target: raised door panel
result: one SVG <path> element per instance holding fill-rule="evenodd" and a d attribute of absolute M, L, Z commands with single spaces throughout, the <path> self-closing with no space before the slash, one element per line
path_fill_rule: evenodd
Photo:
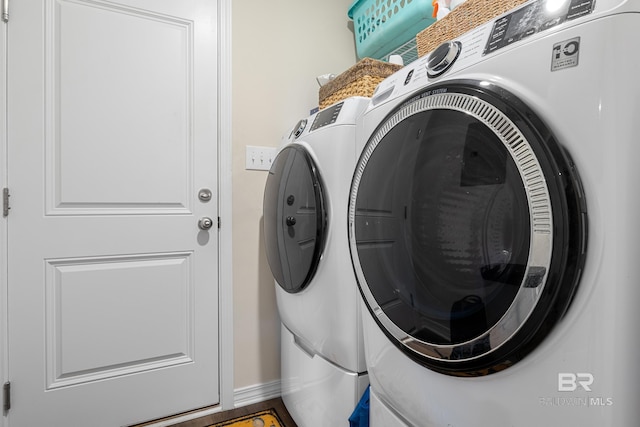
<path fill-rule="evenodd" d="M 57 1 L 48 15 L 46 58 L 48 70 L 46 87 L 47 145 L 47 214 L 92 214 L 189 211 L 189 196 L 192 192 L 193 142 L 192 128 L 193 78 L 193 24 L 189 21 L 120 5 L 74 1 Z"/>
<path fill-rule="evenodd" d="M 46 273 L 47 389 L 72 385 L 191 362 L 194 358 L 193 307 L 194 293 L 191 268 L 191 253 L 178 253 L 96 258 L 47 260 Z"/>

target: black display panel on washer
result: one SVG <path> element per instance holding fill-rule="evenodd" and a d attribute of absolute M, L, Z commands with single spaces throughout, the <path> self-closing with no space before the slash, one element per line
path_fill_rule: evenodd
<path fill-rule="evenodd" d="M 322 185 L 312 158 L 301 145 L 291 144 L 280 151 L 273 163 L 266 181 L 263 206 L 264 235 L 268 262 L 274 277 L 279 285 L 289 293 L 299 292 L 307 286 L 315 274 L 324 246 L 326 231 L 326 216 Z"/>
<path fill-rule="evenodd" d="M 595 4 L 595 0 L 573 0 L 566 2 L 561 2 L 546 0 L 539 0 L 528 4 L 498 19 L 494 23 L 485 48 L 483 54 L 488 54 L 527 37 L 554 27 L 566 21 L 575 19 L 591 13 Z"/>
<path fill-rule="evenodd" d="M 309 131 L 313 131 L 322 127 L 335 123 L 343 106 L 343 102 L 341 102 L 336 104 L 319 111 L 316 116 Z"/>

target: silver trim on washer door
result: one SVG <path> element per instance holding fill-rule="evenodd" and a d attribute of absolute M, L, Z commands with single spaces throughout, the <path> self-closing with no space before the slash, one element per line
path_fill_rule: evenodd
<path fill-rule="evenodd" d="M 541 166 L 531 146 L 517 126 L 499 109 L 487 102 L 471 95 L 460 93 L 440 93 L 420 98 L 406 104 L 384 122 L 369 140 L 356 168 L 350 195 L 349 216 L 349 242 L 355 270 L 364 296 L 373 313 L 388 332 L 408 349 L 426 357 L 445 362 L 458 362 L 479 358 L 494 351 L 512 338 L 531 315 L 544 289 L 551 260 L 553 237 L 552 208 L 548 189 Z M 525 275 L 513 302 L 500 320 L 484 334 L 466 342 L 447 345 L 432 344 L 411 336 L 394 324 L 380 307 L 368 287 L 359 261 L 355 236 L 356 200 L 362 175 L 372 154 L 385 135 L 399 123 L 412 115 L 433 109 L 449 109 L 469 114 L 486 125 L 502 142 L 516 163 L 525 188 L 529 208 L 531 229 L 530 250 Z M 482 354 L 467 352 L 474 355 L 465 359 L 452 359 L 452 352 L 471 348 L 488 340 L 490 344 Z"/>

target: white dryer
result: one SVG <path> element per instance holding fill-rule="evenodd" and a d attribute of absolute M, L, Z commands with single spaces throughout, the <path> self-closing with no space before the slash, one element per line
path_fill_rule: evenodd
<path fill-rule="evenodd" d="M 617 0 L 534 0 L 446 44 L 382 81 L 357 126 L 357 143 L 362 151 L 353 180 L 349 203 L 349 235 L 351 255 L 364 303 L 365 352 L 371 386 L 371 422 L 374 427 L 406 426 L 525 427 L 576 425 L 588 427 L 640 425 L 638 360 L 640 336 L 635 329 L 640 322 L 639 224 L 640 143 L 640 56 L 637 49 L 640 2 Z"/>
<path fill-rule="evenodd" d="M 348 425 L 348 419 L 368 384 L 364 354 L 359 295 L 349 255 L 347 232 L 347 206 L 350 183 L 357 157 L 355 145 L 355 121 L 368 105 L 369 98 L 352 97 L 324 109 L 299 122 L 286 138 L 269 172 L 264 192 L 264 234 L 268 261 L 275 279 L 277 303 L 282 324 L 281 353 L 282 398 L 289 412 L 300 427 Z"/>

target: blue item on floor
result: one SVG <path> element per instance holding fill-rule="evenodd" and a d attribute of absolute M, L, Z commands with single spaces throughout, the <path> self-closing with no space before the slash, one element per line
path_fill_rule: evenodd
<path fill-rule="evenodd" d="M 349 427 L 369 427 L 369 391 L 370 387 L 368 386 L 357 405 L 349 419 Z"/>

